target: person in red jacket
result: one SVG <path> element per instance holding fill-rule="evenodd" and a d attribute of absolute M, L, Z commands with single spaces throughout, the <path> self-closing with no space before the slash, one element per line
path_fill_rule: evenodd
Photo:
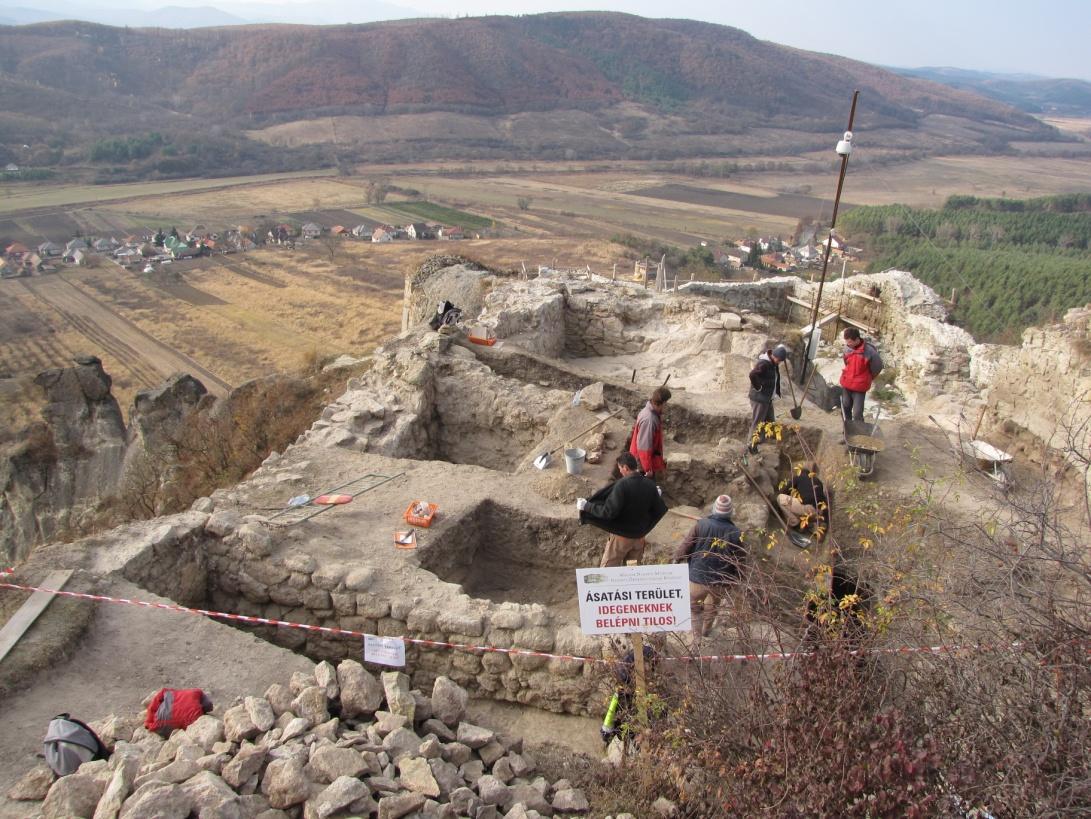
<path fill-rule="evenodd" d="M 847 327 L 842 335 L 846 345 L 843 353 L 844 367 L 840 379 L 842 390 L 842 409 L 845 420 L 863 421 L 865 394 L 883 368 L 883 363 L 875 346 L 861 337 L 859 330 L 853 327 Z"/>
<path fill-rule="evenodd" d="M 643 473 L 658 483 L 663 479 L 666 467 L 663 452 L 662 414 L 665 406 L 671 397 L 671 391 L 662 385 L 653 391 L 647 404 L 638 414 L 632 432 L 629 450 L 637 460 Z"/>

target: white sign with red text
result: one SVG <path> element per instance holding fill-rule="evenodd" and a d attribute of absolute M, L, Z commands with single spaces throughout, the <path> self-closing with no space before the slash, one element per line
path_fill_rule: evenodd
<path fill-rule="evenodd" d="M 576 569 L 581 628 L 585 635 L 617 634 L 686 631 L 690 629 L 689 567 L 685 564 Z"/>

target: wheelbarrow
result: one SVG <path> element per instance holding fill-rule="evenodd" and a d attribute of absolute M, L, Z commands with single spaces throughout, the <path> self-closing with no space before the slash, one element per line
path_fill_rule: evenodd
<path fill-rule="evenodd" d="M 980 439 L 961 442 L 963 455 L 973 461 L 977 469 L 985 474 L 1006 489 L 1012 485 L 1011 465 L 1013 461 L 1013 456 Z"/>
<path fill-rule="evenodd" d="M 859 421 L 848 419 L 844 420 L 844 436 L 850 464 L 856 468 L 860 477 L 870 476 L 874 472 L 876 456 L 883 451 L 885 445 L 878 427 L 878 410 L 874 422 L 870 424 L 864 421 Z"/>

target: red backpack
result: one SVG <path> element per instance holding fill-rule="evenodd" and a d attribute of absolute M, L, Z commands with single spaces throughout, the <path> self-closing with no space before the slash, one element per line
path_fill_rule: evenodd
<path fill-rule="evenodd" d="M 212 710 L 212 702 L 201 689 L 180 689 L 164 688 L 159 690 L 148 705 L 144 726 L 147 729 L 168 737 L 173 730 L 186 728 L 204 714 Z"/>

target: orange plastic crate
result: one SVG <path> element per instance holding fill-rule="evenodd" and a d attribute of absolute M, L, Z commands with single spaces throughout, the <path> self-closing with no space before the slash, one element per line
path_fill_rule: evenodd
<path fill-rule="evenodd" d="M 417 515 L 413 513 L 414 508 L 422 501 L 416 500 L 411 502 L 404 515 L 406 521 L 411 525 L 423 527 L 429 527 L 433 521 L 438 507 L 436 503 L 426 503 L 428 510 L 427 515 Z"/>

